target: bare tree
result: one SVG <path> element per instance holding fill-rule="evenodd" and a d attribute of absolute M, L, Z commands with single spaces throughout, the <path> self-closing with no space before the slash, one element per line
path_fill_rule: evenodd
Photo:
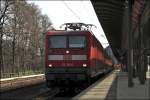
<path fill-rule="evenodd" d="M 4 69 L 3 64 L 3 48 L 2 50 L 3 46 L 2 48 L 3 42 L 4 31 L 3 30 L 5 22 L 8 20 L 8 15 L 10 6 L 14 3 L 13 2 L 8 0 L 1 0 L 0 3 L 0 65 L 2 70 L 1 71 L 5 70 Z"/>
<path fill-rule="evenodd" d="M 1 21 L 1 25 L 0 30 L 1 34 L 0 51 L 1 60 L 1 66 L 4 66 L 2 70 L 4 76 L 4 73 L 12 73 L 20 75 L 20 74 L 24 74 L 27 72 L 31 72 L 42 71 L 44 68 L 44 36 L 46 31 L 50 29 L 53 29 L 51 20 L 49 19 L 47 15 L 42 15 L 40 10 L 37 5 L 32 4 L 28 4 L 25 0 L 19 1 L 20 0 L 14 1 L 10 1 L 4 0 L 6 1 L 1 1 L 2 6 L 0 6 L 4 9 L 1 9 L 2 15 L 1 17 L 0 15 Z"/>

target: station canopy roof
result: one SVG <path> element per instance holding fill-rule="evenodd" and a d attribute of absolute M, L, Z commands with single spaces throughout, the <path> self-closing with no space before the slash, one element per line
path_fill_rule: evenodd
<path fill-rule="evenodd" d="M 112 48 L 121 48 L 121 39 L 122 29 L 123 17 L 125 5 L 125 0 L 91 0 L 91 1 L 96 13 L 102 27 L 105 33 L 110 45 L 111 45 Z"/>

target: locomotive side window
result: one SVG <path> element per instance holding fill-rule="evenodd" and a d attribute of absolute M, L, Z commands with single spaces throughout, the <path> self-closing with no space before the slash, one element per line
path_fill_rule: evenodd
<path fill-rule="evenodd" d="M 66 48 L 67 46 L 67 37 L 65 36 L 52 36 L 50 37 L 49 38 L 49 48 Z"/>
<path fill-rule="evenodd" d="M 85 36 L 69 36 L 69 48 L 84 48 L 86 45 L 86 40 Z"/>

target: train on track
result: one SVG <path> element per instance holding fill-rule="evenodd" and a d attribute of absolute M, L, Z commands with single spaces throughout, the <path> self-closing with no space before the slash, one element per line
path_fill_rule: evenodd
<path fill-rule="evenodd" d="M 88 84 L 90 83 L 92 79 L 97 77 L 101 74 L 106 72 L 112 70 L 113 63 L 109 56 L 106 54 L 101 44 L 100 43 L 89 29 L 92 25 L 91 24 L 77 23 L 65 23 L 65 30 L 59 30 L 49 31 L 46 33 L 45 42 L 45 72 L 46 82 L 48 87 L 58 87 L 62 88 L 68 86 L 70 85 L 68 84 L 80 86 L 82 84 Z M 68 30 L 68 28 L 70 29 L 72 30 Z"/>

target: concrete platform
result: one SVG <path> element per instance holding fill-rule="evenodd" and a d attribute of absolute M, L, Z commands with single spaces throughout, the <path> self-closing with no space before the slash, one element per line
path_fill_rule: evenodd
<path fill-rule="evenodd" d="M 147 72 L 147 79 L 144 85 L 141 85 L 137 77 L 133 79 L 134 83 L 134 87 L 130 88 L 128 86 L 128 80 L 127 73 L 125 72 L 118 71 L 114 71 L 113 73 L 108 76 L 108 77 L 101 81 L 101 80 L 98 81 L 82 92 L 73 98 L 72 100 L 150 100 L 150 72 Z"/>
<path fill-rule="evenodd" d="M 147 79 L 144 85 L 141 85 L 138 78 L 134 78 L 133 80 L 134 84 L 135 85 L 131 88 L 128 87 L 128 80 L 127 73 L 120 72 L 118 75 L 117 82 L 117 99 L 120 100 L 150 100 L 150 79 L 149 75 L 150 75 L 148 71 L 147 74 Z"/>
<path fill-rule="evenodd" d="M 115 99 L 116 95 L 115 88 L 113 87 L 116 87 L 114 83 L 115 83 L 115 79 L 117 74 L 117 71 L 112 72 L 107 78 L 106 78 L 102 80 L 98 80 L 97 82 L 93 84 L 85 90 L 78 95 L 73 98 L 72 100 L 103 100 L 107 98 L 107 99 L 109 98 L 113 98 L 115 100 L 116 98 Z M 110 92 L 111 91 L 113 92 Z"/>
<path fill-rule="evenodd" d="M 0 79 L 0 92 L 2 92 L 14 89 L 23 87 L 32 85 L 40 83 L 45 81 L 44 74 L 39 74 L 37 75 L 33 75 L 18 77 L 10 78 Z"/>

